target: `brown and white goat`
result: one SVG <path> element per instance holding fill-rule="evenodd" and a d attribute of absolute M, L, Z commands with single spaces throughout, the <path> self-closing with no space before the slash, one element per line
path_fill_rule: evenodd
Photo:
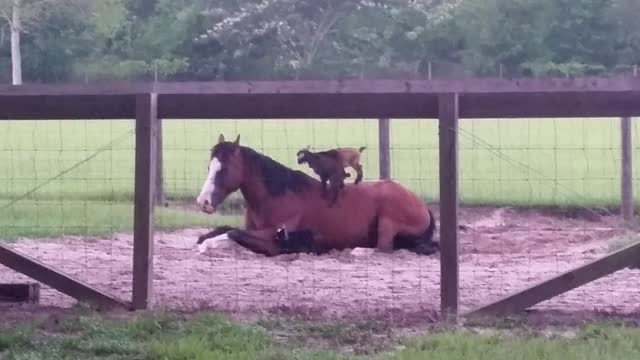
<path fill-rule="evenodd" d="M 367 147 L 360 147 L 359 149 L 351 148 L 341 148 L 318 152 L 311 152 L 308 147 L 297 152 L 297 158 L 298 164 L 307 163 L 312 170 L 319 176 L 322 182 L 322 194 L 326 197 L 326 192 L 327 182 L 329 182 L 332 192 L 332 197 L 329 205 L 333 205 L 337 199 L 338 193 L 344 186 L 344 179 L 351 176 L 343 169 L 350 167 L 356 171 L 357 175 L 355 185 L 362 181 L 363 176 L 362 169 L 360 162 L 360 155 Z"/>

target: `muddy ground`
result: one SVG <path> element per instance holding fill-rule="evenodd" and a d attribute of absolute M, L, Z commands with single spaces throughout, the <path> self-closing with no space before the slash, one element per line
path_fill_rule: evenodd
<path fill-rule="evenodd" d="M 213 249 L 204 254 L 198 253 L 194 239 L 206 229 L 190 229 L 171 233 L 157 233 L 155 247 L 155 305 L 162 308 L 193 310 L 206 308 L 243 313 L 261 311 L 280 311 L 313 314 L 331 317 L 395 317 L 399 318 L 434 317 L 439 307 L 439 281 L 440 263 L 437 256 L 425 257 L 402 251 L 387 255 L 377 253 L 367 256 L 353 256 L 349 250 L 321 256 L 300 255 L 269 258 L 249 252 L 238 246 Z M 501 296 L 606 254 L 612 239 L 625 233 L 616 216 L 599 215 L 586 211 L 581 214 L 569 214 L 556 211 L 481 207 L 461 209 L 460 278 L 462 311 L 473 308 Z M 125 299 L 130 299 L 132 256 L 132 235 L 116 234 L 110 238 L 67 237 L 60 239 L 21 240 L 11 244 L 13 248 L 37 258 L 95 286 Z M 640 274 L 637 270 L 623 270 L 536 306 L 538 310 L 584 313 L 640 314 L 639 290 Z M 45 287 L 42 291 L 42 305 L 68 307 L 76 303 L 73 299 Z M 0 267 L 0 282 L 25 281 L 29 280 L 6 268 Z"/>

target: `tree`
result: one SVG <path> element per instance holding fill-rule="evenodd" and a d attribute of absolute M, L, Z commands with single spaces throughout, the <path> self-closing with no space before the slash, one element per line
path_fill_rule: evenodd
<path fill-rule="evenodd" d="M 297 78 L 311 70 L 317 61 L 317 56 L 323 49 L 327 56 L 342 56 L 350 62 L 355 56 L 360 64 L 373 55 L 360 56 L 347 43 L 357 43 L 363 40 L 371 42 L 375 49 L 374 53 L 389 53 L 388 49 L 393 47 L 392 38 L 400 33 L 407 35 L 409 40 L 417 40 L 416 34 L 405 34 L 418 29 L 425 32 L 431 24 L 444 19 L 460 1 L 454 0 L 391 0 L 383 1 L 361 0 L 262 0 L 261 2 L 248 4 L 232 1 L 210 1 L 209 14 L 212 24 L 206 32 L 200 36 L 200 40 L 215 39 L 223 44 L 237 43 L 235 58 L 245 55 L 243 48 L 251 49 L 253 40 L 270 36 L 277 42 L 279 51 L 274 65 L 276 73 L 279 69 L 285 69 Z M 357 33 L 340 31 L 345 24 Z M 380 31 L 385 32 L 384 36 L 377 35 Z M 389 20 L 399 21 L 389 23 Z"/>
<path fill-rule="evenodd" d="M 127 0 L 101 0 L 90 19 L 94 44 L 92 55 L 78 62 L 77 71 L 92 79 L 115 78 L 130 79 L 156 75 L 164 77 L 171 76 L 187 71 L 189 67 L 189 60 L 194 34 L 198 32 L 199 0 L 161 0 L 138 2 Z"/>
<path fill-rule="evenodd" d="M 553 18 L 549 22 L 549 31 L 546 42 L 553 54 L 551 65 L 568 76 L 599 73 L 614 66 L 618 59 L 616 48 L 617 41 L 615 37 L 616 31 L 615 23 L 610 15 L 614 5 L 615 0 L 552 0 L 553 10 Z"/>
<path fill-rule="evenodd" d="M 71 11 L 76 12 L 88 3 L 82 0 L 0 0 L 0 16 L 6 23 L 10 29 L 11 37 L 11 53 L 12 75 L 12 84 L 17 85 L 22 85 L 22 68 L 21 39 L 21 33 L 27 32 L 38 28 L 47 13 L 53 9 L 58 9 L 64 7 Z"/>
<path fill-rule="evenodd" d="M 611 36 L 617 40 L 617 50 L 619 59 L 622 63 L 618 65 L 626 65 L 631 66 L 640 64 L 640 23 L 638 20 L 640 17 L 640 1 L 634 0 L 615 0 L 610 13 L 605 15 L 610 16 L 615 24 L 618 31 Z"/>

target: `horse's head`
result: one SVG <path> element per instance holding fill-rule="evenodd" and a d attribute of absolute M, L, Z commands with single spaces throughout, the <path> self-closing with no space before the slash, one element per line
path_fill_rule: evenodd
<path fill-rule="evenodd" d="M 306 162 L 308 162 L 308 158 L 311 154 L 310 150 L 309 152 L 310 146 L 307 146 L 307 148 L 299 150 L 297 153 L 297 160 L 298 164 L 302 164 Z"/>
<path fill-rule="evenodd" d="M 225 141 L 225 137 L 221 134 L 216 145 L 211 150 L 208 168 L 208 174 L 197 200 L 197 204 L 203 212 L 209 213 L 213 213 L 216 209 L 226 198 L 230 194 L 239 189 L 243 180 L 243 162 L 241 154 L 239 141 L 240 137 L 239 134 L 234 142 Z"/>

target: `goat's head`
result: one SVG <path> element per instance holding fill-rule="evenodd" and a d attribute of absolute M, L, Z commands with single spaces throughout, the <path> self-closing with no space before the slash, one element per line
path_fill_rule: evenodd
<path fill-rule="evenodd" d="M 312 154 L 310 150 L 309 151 L 310 146 L 308 146 L 304 149 L 302 149 L 297 152 L 297 160 L 298 164 L 302 164 L 309 161 L 309 156 Z"/>

